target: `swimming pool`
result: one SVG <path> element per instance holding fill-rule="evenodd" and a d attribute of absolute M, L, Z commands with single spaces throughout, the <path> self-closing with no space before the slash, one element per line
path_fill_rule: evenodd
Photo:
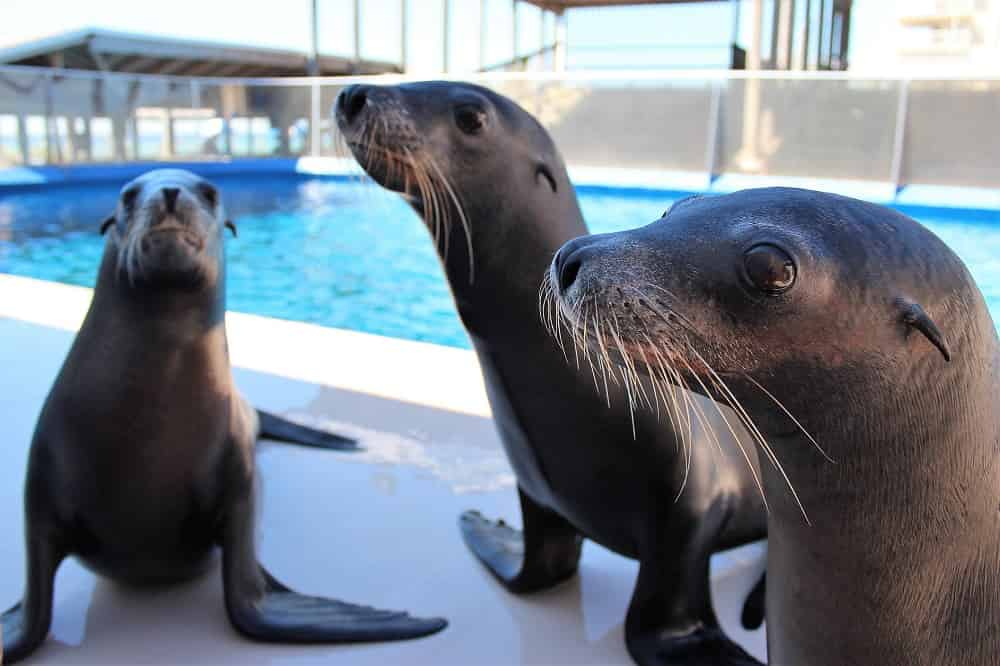
<path fill-rule="evenodd" d="M 211 177 L 221 189 L 230 215 L 239 226 L 239 237 L 228 242 L 228 307 L 232 310 L 466 348 L 470 346 L 454 307 L 444 276 L 422 222 L 399 197 L 359 180 L 268 174 Z M 93 287 L 104 242 L 97 228 L 114 206 L 121 183 L 108 182 L 54 186 L 5 194 L 0 191 L 0 272 Z M 1000 322 L 1000 215 L 975 215 L 958 212 L 918 214 L 919 219 L 951 246 L 966 262 L 987 299 L 995 321 Z M 673 202 L 668 194 L 584 187 L 578 192 L 584 215 L 593 232 L 617 231 L 654 221 Z"/>

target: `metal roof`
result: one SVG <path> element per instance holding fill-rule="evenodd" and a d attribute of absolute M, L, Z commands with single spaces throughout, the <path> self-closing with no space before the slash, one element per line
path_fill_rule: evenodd
<path fill-rule="evenodd" d="M 39 39 L 10 47 L 0 49 L 0 64 L 32 65 L 76 69 L 172 75 L 262 77 L 306 75 L 310 56 L 304 52 L 162 37 L 89 28 Z M 320 75 L 387 73 L 400 71 L 399 64 L 327 55 L 320 55 L 319 59 Z"/>

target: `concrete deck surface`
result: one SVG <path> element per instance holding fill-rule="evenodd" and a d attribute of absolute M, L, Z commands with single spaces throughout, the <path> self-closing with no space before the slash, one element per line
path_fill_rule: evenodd
<path fill-rule="evenodd" d="M 72 560 L 63 565 L 57 579 L 53 628 L 49 639 L 29 664 L 266 664 L 605 665 L 631 663 L 624 648 L 622 624 L 638 566 L 588 541 L 578 577 L 552 590 L 521 598 L 508 595 L 466 551 L 456 526 L 458 513 L 471 507 L 519 525 L 514 479 L 494 431 L 475 358 L 471 352 L 235 313 L 226 317 L 237 383 L 257 406 L 358 436 L 366 450 L 357 454 L 323 452 L 264 442 L 258 456 L 262 490 L 259 538 L 262 561 L 276 576 L 300 591 L 448 618 L 451 625 L 441 634 L 415 641 L 353 646 L 280 646 L 255 644 L 239 637 L 226 622 L 218 570 L 191 584 L 165 590 L 133 590 L 96 577 Z M 14 604 L 22 592 L 24 572 L 21 494 L 28 446 L 35 419 L 89 302 L 90 290 L 0 275 L 0 608 Z M 739 628 L 740 603 L 763 567 L 764 544 L 754 544 L 713 557 L 713 596 L 724 628 L 759 658 L 764 656 L 764 630 L 748 633 Z"/>

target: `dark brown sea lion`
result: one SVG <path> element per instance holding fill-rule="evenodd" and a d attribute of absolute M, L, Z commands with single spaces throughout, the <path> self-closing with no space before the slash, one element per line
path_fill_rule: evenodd
<path fill-rule="evenodd" d="M 446 622 L 294 593 L 277 581 L 257 562 L 254 528 L 255 444 L 263 421 L 289 439 L 298 440 L 305 430 L 269 415 L 264 419 L 237 393 L 231 373 L 224 322 L 225 304 L 224 217 L 216 188 L 185 170 L 156 170 L 125 186 L 115 215 L 106 222 L 108 238 L 91 307 L 43 407 L 32 442 L 25 490 L 27 582 L 23 601 L 2 616 L 4 659 L 11 664 L 28 656 L 45 640 L 51 621 L 54 576 L 61 560 L 74 555 L 95 572 L 126 584 L 166 584 L 189 579 L 205 571 L 217 546 L 221 548 L 225 606 L 234 628 L 252 639 L 277 642 L 334 642 L 406 639 L 438 632 Z M 321 436 L 307 443 L 324 443 Z"/>
<path fill-rule="evenodd" d="M 602 321 L 619 320 L 616 359 L 646 373 L 660 374 L 736 407 L 772 464 L 761 464 L 769 508 L 767 622 L 769 663 L 785 666 L 903 665 L 946 666 L 1000 664 L 1000 354 L 996 330 L 981 294 L 962 261 L 931 232 L 912 219 L 887 208 L 831 194 L 775 188 L 687 200 L 674 206 L 662 219 L 633 231 L 580 238 L 562 247 L 551 268 L 564 316 L 575 322 L 582 307 L 602 312 Z"/>
<path fill-rule="evenodd" d="M 344 137 L 365 171 L 384 187 L 402 193 L 423 218 L 432 233 L 461 318 L 477 352 L 497 427 L 518 480 L 523 531 L 468 511 L 460 520 L 463 536 L 472 551 L 510 592 L 523 593 L 551 587 L 575 574 L 584 536 L 642 563 L 624 629 L 632 658 L 643 664 L 738 664 L 757 663 L 720 631 L 709 595 L 709 560 L 712 552 L 764 538 L 765 520 L 761 496 L 732 436 L 713 442 L 694 415 L 716 421 L 719 416 L 691 394 L 676 392 L 677 399 L 690 405 L 688 424 L 672 424 L 641 408 L 633 412 L 620 379 L 595 378 L 585 360 L 577 367 L 548 333 L 538 313 L 539 284 L 558 246 L 587 232 L 560 154 L 539 122 L 509 99 L 482 87 L 460 83 L 432 82 L 394 86 L 353 86 L 340 93 L 334 114 Z"/>

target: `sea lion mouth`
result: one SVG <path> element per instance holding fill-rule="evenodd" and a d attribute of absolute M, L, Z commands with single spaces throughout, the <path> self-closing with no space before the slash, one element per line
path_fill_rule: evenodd
<path fill-rule="evenodd" d="M 194 231 L 189 227 L 175 224 L 159 225 L 146 231 L 142 239 L 142 244 L 144 249 L 150 244 L 165 242 L 174 242 L 186 247 L 195 252 L 199 252 L 205 248 L 205 239 L 203 235 Z"/>

